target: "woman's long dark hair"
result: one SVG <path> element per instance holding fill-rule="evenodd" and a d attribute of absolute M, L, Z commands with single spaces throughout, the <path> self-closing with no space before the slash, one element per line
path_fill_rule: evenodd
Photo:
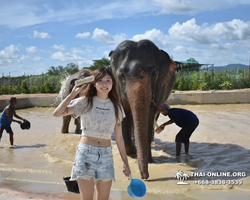
<path fill-rule="evenodd" d="M 87 89 L 86 89 L 83 94 L 87 100 L 88 98 L 86 107 L 84 108 L 85 112 L 86 112 L 90 111 L 93 107 L 93 97 L 97 95 L 97 91 L 95 86 L 94 88 L 94 84 L 99 80 L 103 78 L 104 76 L 109 75 L 112 79 L 112 88 L 110 92 L 109 91 L 108 96 L 112 102 L 114 106 L 115 112 L 116 121 L 120 120 L 119 119 L 119 114 L 118 110 L 119 108 L 122 112 L 121 108 L 120 101 L 117 90 L 117 86 L 116 81 L 111 70 L 105 67 L 103 68 L 101 68 L 97 69 L 91 73 L 95 76 L 95 79 L 93 83 L 89 85 Z M 121 118 L 120 121 L 122 120 Z"/>

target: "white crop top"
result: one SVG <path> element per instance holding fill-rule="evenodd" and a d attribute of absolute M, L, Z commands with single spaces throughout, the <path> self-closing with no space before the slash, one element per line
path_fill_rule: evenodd
<path fill-rule="evenodd" d="M 112 101 L 110 99 L 104 100 L 100 99 L 96 96 L 94 96 L 93 99 L 93 108 L 89 111 L 85 112 L 87 111 L 84 110 L 87 104 L 87 98 L 83 97 L 81 97 L 74 99 L 70 102 L 70 106 L 74 111 L 76 117 L 82 116 L 81 117 L 81 125 L 82 135 L 104 139 L 111 139 L 111 133 L 115 131 L 114 130 L 116 124 L 115 111 Z M 125 117 L 125 115 L 123 109 L 122 110 L 118 109 L 119 115 L 118 123 L 119 122 L 123 120 L 121 119 Z"/>

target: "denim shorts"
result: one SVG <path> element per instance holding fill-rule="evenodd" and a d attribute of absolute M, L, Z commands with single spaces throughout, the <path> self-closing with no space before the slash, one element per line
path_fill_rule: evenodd
<path fill-rule="evenodd" d="M 92 178 L 96 181 L 101 180 L 106 181 L 111 180 L 115 180 L 114 167 L 113 156 L 112 151 L 112 147 L 97 147 L 80 143 L 77 147 L 74 164 L 73 165 L 71 175 L 71 179 L 69 180 L 73 180 L 82 179 L 89 180 Z"/>

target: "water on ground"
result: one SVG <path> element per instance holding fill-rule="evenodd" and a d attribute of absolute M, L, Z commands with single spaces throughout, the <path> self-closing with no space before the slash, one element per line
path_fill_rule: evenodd
<path fill-rule="evenodd" d="M 213 199 L 218 200 L 224 199 L 231 200 L 239 199 L 244 200 L 248 200 L 250 196 L 250 133 L 249 129 L 250 125 L 250 104 L 236 104 L 232 105 L 177 105 L 172 107 L 179 107 L 189 109 L 199 116 L 200 124 L 191 137 L 190 152 L 190 158 L 182 153 L 179 161 L 175 159 L 175 135 L 181 129 L 174 124 L 167 126 L 161 134 L 156 134 L 154 142 L 152 144 L 152 152 L 155 163 L 149 164 L 149 168 L 150 178 L 145 182 L 147 189 L 147 193 L 142 199 L 159 199 L 177 200 L 181 199 L 190 200 L 209 200 L 213 194 Z M 9 145 L 8 133 L 4 132 L 0 146 L 0 186 L 6 186 L 15 190 L 38 193 L 46 193 L 47 195 L 56 194 L 66 199 L 79 199 L 79 195 L 67 192 L 63 177 L 70 176 L 71 168 L 74 160 L 75 150 L 81 136 L 73 134 L 75 127 L 72 119 L 70 127 L 70 134 L 61 134 L 60 131 L 62 122 L 62 118 L 56 118 L 52 116 L 53 108 L 32 108 L 28 109 L 17 110 L 17 114 L 27 119 L 31 122 L 31 130 L 22 130 L 16 122 L 12 124 L 16 146 L 12 148 Z M 111 199 L 131 199 L 127 193 L 127 187 L 130 181 L 122 174 L 122 164 L 118 150 L 114 142 L 113 147 L 116 181 L 112 184 Z M 140 178 L 137 161 L 132 158 L 128 158 L 132 172 L 133 178 Z M 177 184 L 181 180 L 174 178 L 179 169 L 190 176 L 182 182 L 187 184 Z M 212 172 L 216 173 L 229 172 L 234 176 L 228 177 L 211 177 Z M 201 177 L 192 177 L 190 172 L 203 172 L 208 174 Z M 161 115 L 157 124 L 165 122 L 168 118 Z M 212 185 L 212 181 L 223 180 L 228 182 L 218 182 Z M 236 180 L 242 181 L 242 185 L 236 184 Z M 240 175 L 235 175 L 239 172 L 244 172 Z M 229 185 L 230 181 L 235 183 Z"/>

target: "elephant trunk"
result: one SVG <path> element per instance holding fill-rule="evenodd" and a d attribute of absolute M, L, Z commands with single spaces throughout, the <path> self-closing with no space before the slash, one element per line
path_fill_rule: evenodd
<path fill-rule="evenodd" d="M 146 180 L 149 176 L 148 170 L 149 152 L 150 151 L 148 148 L 150 142 L 148 136 L 148 129 L 149 111 L 151 100 L 151 87 L 149 83 L 149 77 L 147 76 L 143 76 L 143 78 L 137 79 L 132 80 L 127 82 L 126 87 L 127 96 L 130 106 L 132 112 L 134 127 L 134 134 L 137 151 L 137 156 L 139 168 L 141 174 L 141 178 Z"/>

